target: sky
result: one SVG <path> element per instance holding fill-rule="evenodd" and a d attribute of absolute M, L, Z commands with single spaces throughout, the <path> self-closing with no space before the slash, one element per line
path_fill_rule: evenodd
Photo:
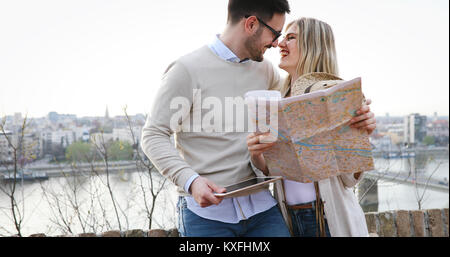
<path fill-rule="evenodd" d="M 47 0 L 0 0 L 0 116 L 11 115 L 17 112 L 27 113 L 29 117 L 42 117 L 53 111 L 63 114 L 75 114 L 79 117 L 86 116 L 104 116 L 107 105 L 110 116 L 123 115 L 123 107 L 127 108 L 128 114 L 147 113 L 159 87 L 162 74 L 169 64 L 178 58 L 208 43 L 225 28 L 227 13 L 227 0 L 177 0 L 153 1 Z M 372 99 L 371 110 L 378 116 L 400 116 L 412 113 L 449 115 L 449 2 L 445 0 L 323 0 L 290 0 L 291 12 L 287 17 L 287 23 L 301 17 L 314 17 L 330 24 L 334 32 L 341 78 L 348 80 L 358 77 L 362 77 L 362 88 L 366 97 Z M 278 49 L 269 49 L 264 56 L 277 67 L 280 59 Z"/>

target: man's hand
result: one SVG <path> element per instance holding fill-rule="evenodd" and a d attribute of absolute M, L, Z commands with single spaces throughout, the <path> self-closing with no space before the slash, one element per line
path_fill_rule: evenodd
<path fill-rule="evenodd" d="M 209 180 L 203 177 L 199 176 L 192 183 L 190 187 L 191 191 L 195 201 L 203 208 L 209 206 L 213 204 L 218 205 L 222 200 L 222 198 L 215 196 L 213 192 L 219 193 L 223 193 L 227 190 L 225 188 L 217 186 L 216 184 Z"/>
<path fill-rule="evenodd" d="M 350 120 L 350 125 L 348 125 L 352 128 L 364 129 L 368 132 L 369 136 L 376 128 L 376 121 L 375 116 L 370 110 L 369 104 L 370 105 L 372 100 L 368 99 L 367 99 L 365 103 L 364 102 L 362 106 L 357 112 L 358 116 L 357 116 Z"/>

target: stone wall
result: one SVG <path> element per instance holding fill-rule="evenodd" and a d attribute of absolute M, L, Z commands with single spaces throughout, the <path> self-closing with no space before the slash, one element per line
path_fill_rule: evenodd
<path fill-rule="evenodd" d="M 125 231 L 120 231 L 116 230 L 104 232 L 99 234 L 91 233 L 86 233 L 75 235 L 60 235 L 55 237 L 179 237 L 179 233 L 178 233 L 177 229 L 164 230 L 160 229 L 155 229 L 146 231 L 139 229 L 135 229 L 131 230 Z M 42 233 L 38 234 L 34 234 L 28 237 L 46 237 L 46 235 Z"/>
<path fill-rule="evenodd" d="M 370 236 L 389 237 L 449 237 L 449 215 L 448 208 L 444 209 L 415 210 L 411 211 L 401 210 L 377 213 L 366 213 L 366 220 Z"/>
<path fill-rule="evenodd" d="M 366 220 L 370 236 L 375 237 L 449 237 L 449 217 L 448 208 L 440 209 L 420 210 L 410 211 L 401 210 L 378 213 L 365 213 Z M 139 229 L 123 231 L 109 231 L 99 234 L 90 233 L 74 235 L 61 235 L 57 237 L 179 237 L 177 229 L 166 230 L 156 229 L 146 231 Z M 46 234 L 34 234 L 29 237 L 46 237 Z"/>

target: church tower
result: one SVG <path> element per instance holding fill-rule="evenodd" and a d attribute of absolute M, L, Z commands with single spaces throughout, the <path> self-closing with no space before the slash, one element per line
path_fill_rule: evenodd
<path fill-rule="evenodd" d="M 109 115 L 108 106 L 106 106 L 105 117 L 105 119 L 109 119 Z"/>

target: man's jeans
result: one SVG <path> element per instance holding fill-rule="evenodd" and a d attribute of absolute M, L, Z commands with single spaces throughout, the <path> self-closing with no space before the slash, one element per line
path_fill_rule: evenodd
<path fill-rule="evenodd" d="M 315 205 L 315 201 L 311 203 L 313 203 L 313 208 L 309 209 L 302 209 L 296 210 L 288 209 L 288 211 L 292 221 L 293 231 L 295 237 L 316 237 L 317 233 L 318 225 L 316 221 Z M 331 237 L 327 221 L 325 218 L 325 231 L 327 237 Z"/>
<path fill-rule="evenodd" d="M 236 224 L 222 222 L 203 218 L 190 211 L 187 207 L 186 201 L 184 197 L 179 197 L 178 206 L 178 230 L 182 237 L 290 237 L 290 234 L 285 222 L 277 205 L 268 210 L 255 215 L 246 220 L 242 220 Z"/>

